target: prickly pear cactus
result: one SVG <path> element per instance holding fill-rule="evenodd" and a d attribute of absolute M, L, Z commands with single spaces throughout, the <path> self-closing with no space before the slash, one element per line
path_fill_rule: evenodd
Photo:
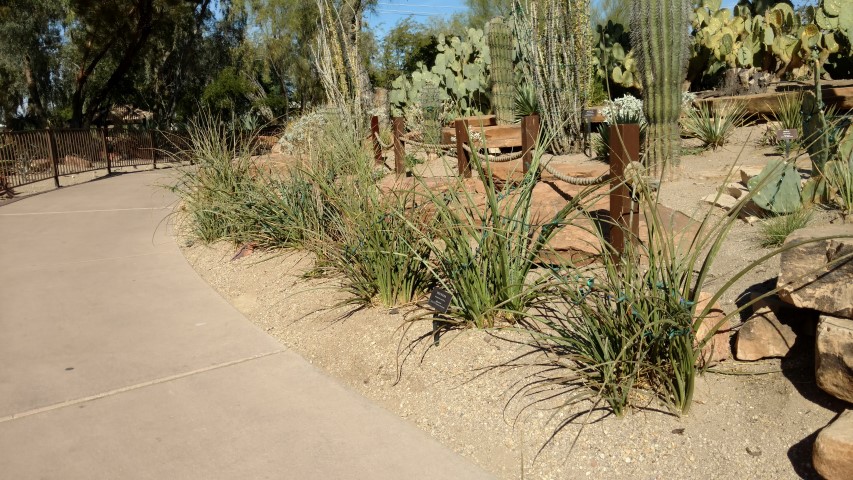
<path fill-rule="evenodd" d="M 636 62 L 632 53 L 625 50 L 630 47 L 630 37 L 623 25 L 608 20 L 607 25 L 597 25 L 597 33 L 598 43 L 594 49 L 595 56 L 593 60 L 597 76 L 603 80 L 608 80 L 627 88 L 641 88 L 636 70 Z"/>
<path fill-rule="evenodd" d="M 420 92 L 428 82 L 438 85 L 443 100 L 449 100 L 456 106 L 460 114 L 465 115 L 482 113 L 481 107 L 489 89 L 488 74 L 490 61 L 489 50 L 482 30 L 468 29 L 466 40 L 456 36 L 448 37 L 439 34 L 437 49 L 438 53 L 434 61 L 434 66 L 428 70 L 424 64 L 419 64 L 419 70 L 412 72 L 410 76 L 402 75 L 393 81 L 389 97 L 393 116 L 400 116 L 407 105 L 418 102 Z"/>
<path fill-rule="evenodd" d="M 514 111 L 515 89 L 514 78 L 512 32 L 511 26 L 505 23 L 502 18 L 498 17 L 489 22 L 487 36 L 491 62 L 490 68 L 491 86 L 491 102 L 498 124 L 509 124 L 513 122 L 515 116 Z"/>
<path fill-rule="evenodd" d="M 800 176 L 793 163 L 786 164 L 783 160 L 776 159 L 769 162 L 759 175 L 749 180 L 749 188 L 753 193 L 752 199 L 760 208 L 775 214 L 786 214 L 795 212 L 803 207 L 801 192 Z"/>

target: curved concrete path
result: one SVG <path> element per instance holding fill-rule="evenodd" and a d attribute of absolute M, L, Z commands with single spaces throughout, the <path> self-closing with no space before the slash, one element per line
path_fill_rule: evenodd
<path fill-rule="evenodd" d="M 125 174 L 32 197 L 0 207 L 0 405 L 0 477 L 12 479 L 136 479 L 478 479 L 491 477 L 408 423 L 374 405 L 327 376 L 253 326 L 198 277 L 182 256 L 164 222 L 174 198 L 156 185 L 169 181 L 164 171 Z"/>

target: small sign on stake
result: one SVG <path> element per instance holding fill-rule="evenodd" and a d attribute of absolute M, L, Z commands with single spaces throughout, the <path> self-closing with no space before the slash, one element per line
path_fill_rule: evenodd
<path fill-rule="evenodd" d="M 585 147 L 584 152 L 587 156 L 592 157 L 592 148 L 590 139 L 591 137 L 591 127 L 592 119 L 596 117 L 599 112 L 595 109 L 587 109 L 583 111 L 583 117 L 585 124 L 584 139 Z"/>
<path fill-rule="evenodd" d="M 797 129 L 781 129 L 776 131 L 777 139 L 785 142 L 785 159 L 787 160 L 790 155 L 790 147 L 791 141 L 795 140 L 799 138 L 799 133 Z"/>
<path fill-rule="evenodd" d="M 441 288 L 436 288 L 432 291 L 428 301 L 428 305 L 439 313 L 445 313 L 448 311 L 452 298 L 450 294 Z"/>
<path fill-rule="evenodd" d="M 451 294 L 441 288 L 436 288 L 432 291 L 427 305 L 432 308 L 438 313 L 446 313 L 450 306 L 452 298 Z M 440 323 L 437 316 L 435 314 L 433 321 L 433 338 L 435 347 L 439 345 L 439 335 Z"/>
<path fill-rule="evenodd" d="M 790 141 L 795 140 L 799 138 L 799 134 L 798 129 L 781 129 L 776 131 L 777 139 L 781 141 Z"/>

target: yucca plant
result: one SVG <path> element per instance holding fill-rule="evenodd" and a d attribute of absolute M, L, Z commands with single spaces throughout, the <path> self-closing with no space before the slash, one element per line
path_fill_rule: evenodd
<path fill-rule="evenodd" d="M 541 256 L 548 251 L 548 243 L 558 231 L 577 215 L 576 207 L 595 190 L 590 189 L 571 200 L 559 211 L 549 218 L 533 218 L 533 189 L 538 179 L 539 162 L 547 141 L 542 141 L 536 148 L 531 166 L 520 183 L 498 187 L 493 180 L 488 162 L 482 161 L 476 153 L 470 158 L 483 185 L 484 204 L 461 183 L 441 194 L 426 190 L 426 208 L 433 211 L 433 230 L 421 235 L 421 242 L 429 247 L 429 255 L 422 255 L 421 260 L 433 270 L 438 284 L 453 296 L 447 317 L 450 323 L 488 329 L 499 324 L 510 324 L 525 318 L 530 307 L 540 300 L 537 291 L 540 285 L 533 277 L 532 273 Z"/>
<path fill-rule="evenodd" d="M 322 144 L 315 147 L 314 160 L 306 173 L 326 209 L 322 218 L 323 230 L 321 235 L 316 236 L 312 248 L 341 278 L 342 289 L 351 294 L 345 303 L 361 305 L 379 304 L 388 307 L 410 303 L 422 295 L 432 282 L 432 274 L 419 259 L 417 252 L 426 253 L 424 247 L 417 245 L 418 236 L 408 225 L 415 224 L 418 229 L 426 231 L 428 226 L 408 214 L 410 196 L 382 196 L 375 182 L 378 174 L 373 171 L 372 154 L 356 136 L 335 134 L 336 126 L 331 122 Z"/>
<path fill-rule="evenodd" d="M 847 159 L 838 159 L 828 162 L 825 167 L 824 175 L 827 183 L 834 194 L 833 198 L 838 205 L 845 214 L 849 215 L 853 214 L 853 154 Z"/>
<path fill-rule="evenodd" d="M 762 223 L 761 228 L 761 236 L 760 243 L 762 247 L 769 248 L 778 247 L 784 244 L 785 239 L 793 232 L 805 227 L 810 222 L 814 212 L 809 208 L 802 208 L 792 213 L 772 217 Z"/>
<path fill-rule="evenodd" d="M 698 338 L 697 333 L 722 295 L 746 274 L 769 259 L 791 248 L 827 239 L 819 238 L 789 243 L 768 253 L 736 272 L 723 285 L 709 287 L 709 275 L 719 252 L 744 205 L 750 201 L 751 194 L 745 196 L 726 216 L 717 217 L 708 209 L 695 227 L 683 232 L 673 232 L 668 220 L 659 212 L 657 195 L 641 185 L 634 191 L 645 225 L 641 235 L 620 254 L 613 251 L 600 231 L 594 230 L 607 254 L 602 255 L 597 263 L 582 268 L 569 264 L 554 272 L 542 294 L 554 298 L 538 307 L 539 328 L 533 332 L 547 351 L 554 352 L 555 371 L 564 371 L 564 375 L 556 375 L 556 382 L 574 392 L 566 401 L 571 404 L 588 399 L 605 400 L 615 414 L 622 415 L 630 405 L 647 405 L 649 398 L 656 397 L 678 414 L 686 414 L 691 406 L 696 376 L 705 363 L 701 352 L 722 324 L 770 293 L 739 307 L 714 324 L 702 327 L 707 333 Z M 532 386 L 540 392 L 553 388 L 554 378 Z M 703 289 L 708 289 L 702 308 L 698 305 Z"/>
<path fill-rule="evenodd" d="M 248 200 L 258 195 L 258 186 L 252 178 L 251 152 L 249 139 L 233 126 L 208 112 L 204 112 L 188 124 L 188 154 L 194 166 L 180 169 L 177 181 L 169 187 L 181 200 L 191 234 L 207 244 L 222 239 L 239 241 L 245 236 L 243 221 L 234 222 L 244 209 Z"/>
<path fill-rule="evenodd" d="M 420 234 L 429 231 L 429 226 L 408 212 L 405 198 L 380 199 L 372 193 L 356 202 L 341 199 L 341 212 L 336 227 L 340 235 L 339 245 L 328 254 L 331 264 L 342 277 L 343 289 L 352 295 L 347 302 L 362 305 L 377 304 L 388 307 L 409 304 L 425 294 L 433 282 L 432 270 L 420 260 L 429 253 L 428 247 L 420 243 Z"/>
<path fill-rule="evenodd" d="M 744 124 L 747 116 L 746 104 L 735 101 L 717 104 L 705 102 L 696 107 L 687 109 L 686 114 L 682 121 L 682 127 L 685 135 L 696 138 L 702 141 L 705 147 L 715 149 L 725 145 L 735 128 Z"/>
<path fill-rule="evenodd" d="M 534 86 L 529 83 L 521 83 L 516 87 L 515 100 L 515 120 L 520 121 L 522 117 L 538 114 L 540 110 L 538 98 Z"/>

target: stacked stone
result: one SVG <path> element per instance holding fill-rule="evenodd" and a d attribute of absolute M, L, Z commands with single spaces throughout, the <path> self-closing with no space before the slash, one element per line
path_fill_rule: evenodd
<path fill-rule="evenodd" d="M 782 253 L 780 274 L 777 280 L 778 299 L 757 302 L 753 316 L 741 327 L 736 344 L 738 358 L 744 360 L 787 355 L 791 347 L 804 332 L 815 341 L 815 369 L 817 385 L 830 395 L 853 404 L 853 225 L 847 224 L 804 229 L 792 233 L 786 240 L 786 245 L 798 245 Z M 820 432 L 816 440 L 813 453 L 813 465 L 826 480 L 853 478 L 853 410 L 848 410 Z"/>

